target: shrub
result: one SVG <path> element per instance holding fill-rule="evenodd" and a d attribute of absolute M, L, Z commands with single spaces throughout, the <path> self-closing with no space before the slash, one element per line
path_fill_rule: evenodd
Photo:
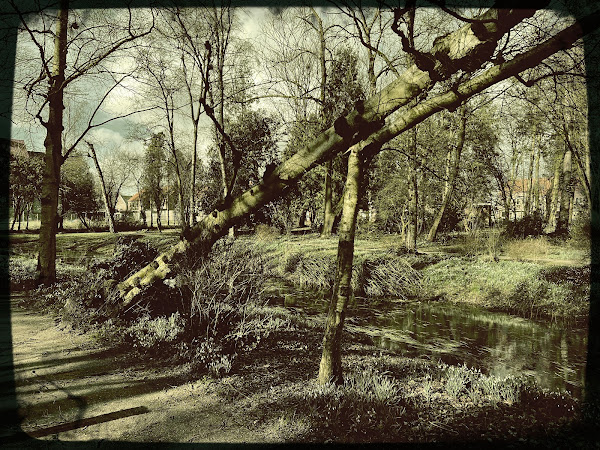
<path fill-rule="evenodd" d="M 138 241 L 136 236 L 120 236 L 117 240 L 112 258 L 104 262 L 98 263 L 91 268 L 91 270 L 103 269 L 107 271 L 107 278 L 112 278 L 118 280 L 122 280 L 131 274 L 147 265 L 158 255 L 158 251 L 150 243 Z"/>
<path fill-rule="evenodd" d="M 538 213 L 533 213 L 535 214 L 525 216 L 522 218 L 515 221 L 509 221 L 503 234 L 503 235 L 509 238 L 520 238 L 522 239 L 531 236 L 539 236 L 543 234 L 544 224 L 543 217 Z"/>

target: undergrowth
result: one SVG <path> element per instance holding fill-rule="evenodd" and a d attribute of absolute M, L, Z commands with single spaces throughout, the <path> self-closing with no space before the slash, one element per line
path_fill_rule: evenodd
<path fill-rule="evenodd" d="M 412 267 L 413 262 L 407 256 L 399 255 L 392 251 L 388 251 L 381 255 L 357 255 L 354 259 L 351 285 L 353 294 L 370 297 L 388 297 L 405 298 L 417 294 L 421 284 L 421 274 Z M 301 288 L 322 291 L 326 291 L 332 289 L 336 267 L 336 254 L 322 253 L 308 254 L 300 252 L 284 253 L 282 263 L 275 268 L 275 273 L 292 284 Z"/>
<path fill-rule="evenodd" d="M 586 316 L 589 306 L 589 266 L 574 268 L 561 267 L 552 269 L 544 269 L 535 263 L 503 260 L 495 262 L 472 258 L 451 258 L 423 269 L 423 280 L 424 292 L 431 297 L 442 297 L 451 301 L 472 303 L 494 309 L 505 310 L 529 318 L 551 318 L 568 317 L 579 320 Z M 566 282 L 561 274 L 576 273 L 579 281 L 575 283 Z"/>

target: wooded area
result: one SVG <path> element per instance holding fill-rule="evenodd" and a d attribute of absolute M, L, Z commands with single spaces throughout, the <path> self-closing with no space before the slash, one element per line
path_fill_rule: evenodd
<path fill-rule="evenodd" d="M 593 62 L 600 11 L 574 2 L 568 11 L 554 11 L 550 2 L 537 0 L 530 9 L 510 8 L 514 3 L 499 1 L 487 9 L 455 4 L 425 7 L 412 1 L 397 7 L 346 2 L 314 6 L 246 10 L 228 1 L 218 6 L 186 7 L 170 3 L 154 7 L 113 10 L 79 9 L 77 0 L 60 0 L 59 4 L 31 12 L 13 0 L 4 21 L 18 20 L 12 120 L 20 133 L 29 128 L 29 146 L 43 134 L 44 161 L 11 143 L 10 197 L 13 227 L 39 203 L 40 216 L 37 275 L 39 285 L 51 285 L 57 281 L 57 236 L 66 212 L 76 213 L 87 229 L 88 211 L 104 211 L 109 233 L 118 233 L 117 204 L 128 188 L 137 202 L 128 213 L 130 227 L 165 229 L 161 211 L 175 211 L 181 239 L 154 256 L 146 266 L 103 281 L 102 296 L 120 315 L 153 300 L 152 290 L 179 283 L 188 268 L 209 259 L 215 242 L 242 230 L 267 226 L 281 234 L 308 228 L 325 239 L 335 233 L 338 243 L 335 275 L 331 287 L 318 379 L 320 385 L 344 384 L 341 344 L 346 312 L 353 296 L 354 246 L 357 229 L 395 235 L 408 255 L 418 255 L 422 241 L 437 242 L 452 234 L 496 228 L 514 236 L 546 236 L 565 240 L 577 229 L 595 230 L 598 207 L 588 107 L 592 97 L 588 87 L 598 75 Z M 592 301 L 591 322 L 597 316 Z"/>

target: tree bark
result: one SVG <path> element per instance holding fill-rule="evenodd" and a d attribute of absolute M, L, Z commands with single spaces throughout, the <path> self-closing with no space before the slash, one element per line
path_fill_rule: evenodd
<path fill-rule="evenodd" d="M 352 145 L 354 140 L 359 140 L 360 149 L 378 147 L 444 108 L 455 108 L 468 98 L 499 82 L 538 64 L 547 57 L 568 46 L 587 33 L 600 26 L 599 13 L 581 19 L 576 24 L 565 29 L 536 47 L 510 60 L 493 66 L 481 74 L 455 87 L 450 91 L 425 100 L 398 115 L 393 122 L 384 126 L 382 118 L 407 103 L 427 85 L 428 75 L 414 67 L 410 68 L 390 86 L 365 103 L 360 113 L 356 110 L 338 120 L 344 123 L 343 127 L 335 126 L 324 131 L 310 143 L 277 167 L 272 174 L 234 200 L 231 206 L 222 211 L 214 211 L 198 224 L 189 230 L 185 239 L 161 254 L 150 264 L 118 285 L 124 304 L 128 304 L 139 294 L 144 287 L 164 278 L 172 271 L 172 260 L 187 252 L 192 245 L 197 256 L 207 253 L 215 241 L 226 233 L 228 228 L 259 207 L 285 194 L 305 172 L 326 161 Z M 368 137 L 353 135 L 361 129 L 366 131 Z M 450 34 L 442 40 L 449 40 Z M 335 132 L 336 127 L 341 134 Z"/>
<path fill-rule="evenodd" d="M 534 176 L 535 182 L 533 185 L 533 212 L 537 213 L 538 217 L 541 217 L 540 210 L 540 168 L 541 150 L 538 145 L 536 149 L 535 156 L 535 165 Z"/>
<path fill-rule="evenodd" d="M 50 284 L 56 280 L 56 241 L 60 175 L 60 168 L 63 161 L 62 150 L 63 115 L 64 105 L 64 89 L 67 48 L 67 35 L 68 13 L 69 4 L 68 0 L 61 0 L 57 16 L 56 33 L 54 41 L 54 65 L 48 92 L 48 120 L 44 124 L 46 131 L 46 136 L 44 141 L 45 151 L 45 161 L 41 193 L 41 222 L 39 234 L 39 250 L 37 266 L 38 282 L 42 284 Z"/>
<path fill-rule="evenodd" d="M 102 194 L 108 221 L 109 229 L 111 233 L 116 233 L 114 220 L 113 209 L 111 206 L 102 170 L 101 170 L 93 144 L 86 142 L 90 150 L 90 155 L 93 160 L 100 179 L 101 187 Z"/>
<path fill-rule="evenodd" d="M 554 165 L 553 182 L 552 180 L 550 207 L 548 208 L 546 228 L 548 231 L 556 229 L 556 224 L 557 218 L 556 216 L 558 208 L 562 173 L 561 168 L 564 156 L 564 152 L 561 152 L 556 158 Z"/>
<path fill-rule="evenodd" d="M 407 250 L 412 253 L 416 252 L 417 248 L 417 243 L 416 245 L 418 230 L 417 231 L 418 223 L 418 172 L 417 149 L 417 130 L 415 126 L 414 128 L 410 130 L 410 139 L 409 150 L 410 154 L 409 161 L 409 187 L 408 192 L 409 196 L 408 207 L 408 213 L 409 219 L 405 245 Z"/>
<path fill-rule="evenodd" d="M 433 242 L 436 238 L 439 226 L 443 218 L 445 211 L 453 193 L 460 163 L 460 159 L 465 140 L 467 116 L 466 115 L 466 107 L 463 105 L 460 110 L 460 125 L 457 143 L 449 150 L 446 165 L 446 177 L 444 191 L 441 205 L 437 213 L 428 235 L 428 241 Z"/>
<path fill-rule="evenodd" d="M 537 135 L 537 127 L 534 126 L 534 134 L 532 137 L 531 149 L 530 150 L 529 159 L 528 174 L 527 179 L 522 181 L 529 183 L 523 187 L 527 189 L 525 199 L 525 206 L 524 208 L 526 217 L 532 213 L 531 209 L 533 196 L 533 177 L 535 162 L 536 139 Z"/>
<path fill-rule="evenodd" d="M 565 152 L 563 160 L 562 173 L 563 173 L 560 192 L 560 205 L 557 223 L 555 232 L 560 235 L 561 234 L 565 235 L 568 234 L 569 222 L 569 213 L 571 198 L 573 195 L 573 189 L 571 181 L 572 159 L 571 151 L 567 149 Z"/>
<path fill-rule="evenodd" d="M 329 160 L 326 164 L 324 187 L 324 204 L 323 227 L 321 234 L 321 237 L 328 237 L 332 234 L 335 217 L 332 210 L 332 181 L 331 176 L 333 161 Z"/>
<path fill-rule="evenodd" d="M 324 384 L 331 382 L 342 385 L 343 379 L 341 360 L 341 342 L 346 308 L 351 292 L 351 282 L 355 231 L 358 208 L 359 188 L 364 169 L 359 146 L 354 146 L 350 153 L 348 161 L 348 169 L 344 192 L 344 200 L 338 234 L 339 238 L 335 281 L 330 303 L 323 343 L 323 348 L 318 377 L 318 384 Z"/>
<path fill-rule="evenodd" d="M 197 154 L 198 132 L 198 121 L 194 120 L 194 129 L 192 161 L 192 167 L 190 185 L 190 215 L 189 226 L 193 226 L 197 223 L 196 210 L 196 188 L 197 166 Z M 193 116 L 193 109 L 192 114 Z"/>

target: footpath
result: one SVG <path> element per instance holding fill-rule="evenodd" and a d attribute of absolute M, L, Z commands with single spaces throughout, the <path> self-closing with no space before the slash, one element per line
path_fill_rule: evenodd
<path fill-rule="evenodd" d="M 0 448 L 23 448 L 72 447 L 69 443 L 94 441 L 94 447 L 114 448 L 117 443 L 189 443 L 193 442 L 218 443 L 261 442 L 264 438 L 262 434 L 243 423 L 243 417 L 211 390 L 211 384 L 203 381 L 188 382 L 174 369 L 166 369 L 149 362 L 140 368 L 127 354 L 118 354 L 96 344 L 87 336 L 59 328 L 53 319 L 39 313 L 26 310 L 17 305 L 21 297 L 13 294 L 12 298 L 3 295 L 0 302 L 10 302 L 10 321 L 4 316 L 0 324 L 2 336 L 6 338 L 10 329 L 12 340 L 3 339 L 0 357 L 0 383 L 5 387 L 0 394 L 0 409 L 17 416 L 18 425 L 0 433 Z M 10 365 L 10 356 L 8 347 L 12 347 L 12 369 Z M 5 411 L 16 403 L 17 410 Z"/>

